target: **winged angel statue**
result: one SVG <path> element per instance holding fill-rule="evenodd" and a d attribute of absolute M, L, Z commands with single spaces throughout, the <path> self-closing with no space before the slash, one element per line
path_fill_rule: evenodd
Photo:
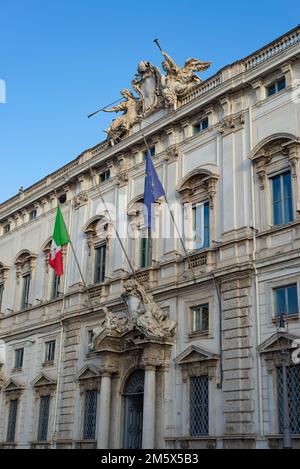
<path fill-rule="evenodd" d="M 111 145 L 113 145 L 129 134 L 133 126 L 142 119 L 148 116 L 163 107 L 167 108 L 172 107 L 176 109 L 178 105 L 178 100 L 183 97 L 202 81 L 195 73 L 204 71 L 210 67 L 211 62 L 205 62 L 192 58 L 188 59 L 185 63 L 183 67 L 178 66 L 170 56 L 162 50 L 157 40 L 155 40 L 164 58 L 162 66 L 167 75 L 162 75 L 159 69 L 146 61 L 141 61 L 138 67 L 138 71 L 132 82 L 132 86 L 139 97 L 135 97 L 130 90 L 126 89 L 121 92 L 125 100 L 113 108 L 106 108 L 102 111 L 109 112 L 119 112 L 123 111 L 123 115 L 115 119 L 107 131 Z"/>

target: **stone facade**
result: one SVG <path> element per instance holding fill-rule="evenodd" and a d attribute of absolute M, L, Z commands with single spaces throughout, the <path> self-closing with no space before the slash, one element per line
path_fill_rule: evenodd
<path fill-rule="evenodd" d="M 139 103 L 143 113 L 125 128 L 123 116 L 108 140 L 85 152 L 69 164 L 0 205 L 0 279 L 1 293 L 0 336 L 0 445 L 5 448 L 118 448 L 131 447 L 179 449 L 204 448 L 265 448 L 282 446 L 279 417 L 278 378 L 279 357 L 284 346 L 291 354 L 300 335 L 299 309 L 287 317 L 287 330 L 279 332 L 274 295 L 277 288 L 294 285 L 300 298 L 299 256 L 300 240 L 300 136 L 299 126 L 300 29 L 296 28 L 259 51 L 223 69 L 205 82 L 196 81 L 191 69 L 189 87 L 175 96 L 172 108 L 160 105 L 166 95 L 165 82 L 158 69 L 147 62 L 140 64 L 135 86 L 143 100 L 143 81 L 155 74 L 154 86 L 162 90 L 162 101 Z M 169 236 L 165 233 L 153 239 L 149 267 L 140 266 L 142 219 L 138 204 L 143 196 L 145 172 L 145 136 L 151 149 L 155 147 L 154 164 L 171 206 L 182 213 L 186 253 L 171 224 Z M 83 283 L 70 247 L 64 249 L 65 272 L 57 291 L 53 290 L 53 273 L 47 262 L 58 199 L 87 285 Z M 276 224 L 273 219 L 272 179 L 288 172 L 291 176 L 292 217 L 286 223 Z M 187 236 L 192 230 L 194 205 L 208 205 L 209 241 L 203 249 L 195 249 L 193 239 Z M 94 279 L 96 250 L 105 244 L 105 278 L 98 284 Z M 194 324 L 193 309 L 204 305 L 209 311 L 208 321 L 202 328 Z M 114 233 L 114 223 L 107 213 L 107 207 L 117 207 L 117 225 L 124 251 Z M 138 236 L 128 237 L 121 229 L 125 218 Z M 128 423 L 129 415 L 134 415 L 136 430 L 133 442 Z M 27 275 L 31 278 L 28 293 L 24 298 L 24 282 Z M 299 446 L 299 433 L 293 432 L 293 446 Z M 14 400 L 19 403 L 13 419 Z M 166 214 L 159 213 L 156 218 L 165 220 Z M 51 343 L 55 341 L 55 352 L 51 354 Z M 43 417 L 42 408 L 50 403 Z M 126 254 L 135 272 L 131 272 Z"/>

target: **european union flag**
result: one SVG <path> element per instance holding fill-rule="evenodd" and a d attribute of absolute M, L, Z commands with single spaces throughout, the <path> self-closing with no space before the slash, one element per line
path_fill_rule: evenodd
<path fill-rule="evenodd" d="M 152 204 L 156 203 L 160 197 L 165 196 L 165 192 L 159 179 L 154 166 L 150 152 L 149 150 L 146 155 L 146 170 L 145 187 L 144 194 L 145 216 L 145 223 L 148 228 L 153 228 L 154 224 L 154 217 L 152 217 Z"/>

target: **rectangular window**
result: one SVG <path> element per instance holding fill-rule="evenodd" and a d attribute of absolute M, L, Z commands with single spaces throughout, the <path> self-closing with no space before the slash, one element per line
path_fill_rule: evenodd
<path fill-rule="evenodd" d="M 99 178 L 101 183 L 102 183 L 109 180 L 110 178 L 110 170 L 108 170 L 100 174 Z"/>
<path fill-rule="evenodd" d="M 297 284 L 293 284 L 291 285 L 274 289 L 275 297 L 275 309 L 276 317 L 291 315 L 299 313 L 298 305 Z"/>
<path fill-rule="evenodd" d="M 29 214 L 29 220 L 31 221 L 36 219 L 37 217 L 37 210 L 35 209 L 36 210 L 32 210 Z"/>
<path fill-rule="evenodd" d="M 193 133 L 196 134 L 200 133 L 202 131 L 208 128 L 209 124 L 208 118 L 205 118 L 197 124 L 193 126 Z"/>
<path fill-rule="evenodd" d="M 55 356 L 55 349 L 56 341 L 54 340 L 45 343 L 45 362 L 54 362 Z"/>
<path fill-rule="evenodd" d="M 39 417 L 38 426 L 38 431 L 37 440 L 40 441 L 47 441 L 48 435 L 49 409 L 50 411 L 50 395 L 46 395 L 48 396 L 41 396 L 40 399 Z"/>
<path fill-rule="evenodd" d="M 195 377 L 191 377 L 190 382 L 191 389 L 190 390 L 190 432 L 191 436 L 195 437 L 202 436 L 208 436 L 209 432 L 209 405 L 208 382 L 208 376 L 199 376 Z"/>
<path fill-rule="evenodd" d="M 23 276 L 23 286 L 22 297 L 21 308 L 22 310 L 27 308 L 29 304 L 28 302 L 29 298 L 30 282 L 30 274 L 28 274 Z"/>
<path fill-rule="evenodd" d="M 279 80 L 276 81 L 267 87 L 267 96 L 271 96 L 277 93 L 282 90 L 286 87 L 286 82 L 285 77 L 284 77 Z"/>
<path fill-rule="evenodd" d="M 150 154 L 152 159 L 156 154 L 156 149 L 155 145 L 153 146 L 152 146 L 144 152 L 144 158 L 145 160 L 149 150 Z"/>
<path fill-rule="evenodd" d="M 95 249 L 95 275 L 94 282 L 95 284 L 104 283 L 105 281 L 105 274 L 106 254 L 106 245 L 104 244 L 99 247 Z"/>
<path fill-rule="evenodd" d="M 292 434 L 300 434 L 300 366 L 298 365 L 287 366 L 287 379 L 288 397 L 290 425 L 290 429 Z M 279 428 L 280 433 L 283 433 L 284 421 L 284 413 L 283 390 L 283 383 L 282 368 L 277 368 L 278 401 L 279 419 Z"/>
<path fill-rule="evenodd" d="M 288 172 L 272 178 L 273 190 L 273 221 L 274 225 L 281 225 L 289 223 L 293 221 L 293 210 L 292 195 L 291 174 L 292 173 Z"/>
<path fill-rule="evenodd" d="M 23 366 L 24 348 L 20 348 L 15 350 L 15 368 L 18 369 L 23 367 Z"/>
<path fill-rule="evenodd" d="M 87 390 L 85 393 L 84 421 L 83 424 L 83 440 L 95 440 L 96 426 L 97 402 L 97 397 L 98 393 L 97 390 Z"/>
<path fill-rule="evenodd" d="M 6 224 L 8 225 L 5 225 L 3 230 L 4 234 L 6 234 L 10 232 L 10 224 Z"/>
<path fill-rule="evenodd" d="M 90 329 L 92 330 L 88 330 L 87 335 L 88 348 L 88 352 L 91 352 L 93 349 L 93 342 L 94 334 L 94 330 Z"/>
<path fill-rule="evenodd" d="M 201 305 L 197 306 L 191 308 L 192 312 L 192 332 L 204 332 L 209 330 L 209 306 L 210 305 L 206 304 L 205 305 Z"/>
<path fill-rule="evenodd" d="M 1 313 L 2 306 L 3 296 L 4 290 L 4 286 L 1 282 L 0 284 L 0 311 Z"/>
<path fill-rule="evenodd" d="M 11 443 L 15 441 L 16 424 L 17 420 L 18 400 L 19 399 L 14 399 L 16 400 L 11 400 L 9 403 L 9 414 L 8 419 L 7 438 L 7 442 Z"/>
<path fill-rule="evenodd" d="M 54 272 L 53 274 L 52 280 L 51 295 L 51 299 L 54 300 L 58 298 L 60 293 L 60 281 L 61 277 L 60 276 L 56 276 Z"/>
<path fill-rule="evenodd" d="M 209 247 L 210 241 L 210 211 L 209 202 L 204 202 L 206 203 L 197 204 L 193 206 L 193 219 L 194 241 L 194 249 L 196 250 L 203 249 Z"/>
<path fill-rule="evenodd" d="M 152 244 L 151 231 L 149 228 L 147 231 L 144 235 L 140 240 L 140 268 L 146 268 L 151 266 L 152 262 Z"/>

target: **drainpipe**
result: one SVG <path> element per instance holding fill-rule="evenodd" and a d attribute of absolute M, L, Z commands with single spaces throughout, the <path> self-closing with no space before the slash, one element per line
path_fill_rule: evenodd
<path fill-rule="evenodd" d="M 256 265 L 257 243 L 256 236 L 257 232 L 256 225 L 255 200 L 255 179 L 253 165 L 251 160 L 251 193 L 252 215 L 253 246 L 252 259 L 253 269 L 254 267 L 255 301 L 255 309 L 256 313 L 255 318 L 256 324 L 255 333 L 256 331 L 255 340 L 255 345 L 254 349 L 256 353 L 257 375 L 257 395 L 256 400 L 258 408 L 259 424 L 259 432 L 261 439 L 263 436 L 263 403 L 262 380 L 262 374 L 261 357 L 256 348 L 261 344 L 260 310 L 259 297 L 259 286 L 258 271 Z M 249 109 L 249 129 L 250 151 L 251 153 L 253 146 L 252 119 L 252 108 L 250 104 Z"/>

